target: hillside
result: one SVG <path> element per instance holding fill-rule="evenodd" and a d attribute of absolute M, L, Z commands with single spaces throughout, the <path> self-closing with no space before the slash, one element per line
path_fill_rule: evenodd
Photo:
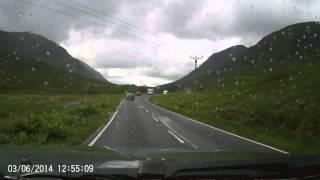
<path fill-rule="evenodd" d="M 80 60 L 73 58 L 67 51 L 57 44 L 39 35 L 33 34 L 26 32 L 6 32 L 0 31 L 0 91 L 32 91 L 36 90 L 47 91 L 66 91 L 70 90 L 83 91 L 94 91 L 100 88 L 114 88 L 115 85 L 105 80 L 101 74 Z"/>
<path fill-rule="evenodd" d="M 319 152 L 320 148 L 319 120 L 320 112 L 320 60 L 319 56 L 320 42 L 320 23 L 301 23 L 286 27 L 265 37 L 252 47 L 236 46 L 212 55 L 209 59 L 200 66 L 197 72 L 198 88 L 196 92 L 196 108 L 192 110 L 192 94 L 187 90 L 191 85 L 193 72 L 176 82 L 161 87 L 163 88 L 171 88 L 171 93 L 165 96 L 157 96 L 152 99 L 153 102 L 163 107 L 208 124 L 269 145 L 291 152 Z"/>
<path fill-rule="evenodd" d="M 248 48 L 242 45 L 234 46 L 212 55 L 197 69 L 196 76 L 196 87 L 199 88 L 222 86 L 225 79 L 231 77 L 235 78 L 240 75 L 261 74 L 292 65 L 297 64 L 307 64 L 318 63 L 319 61 L 313 57 L 319 57 L 320 40 L 319 36 L 320 28 L 320 24 L 316 22 L 307 22 L 288 26 L 280 30 L 274 32 L 261 39 L 256 45 Z M 184 89 L 191 87 L 193 77 L 195 72 L 193 71 L 177 81 L 161 86 L 161 88 L 168 88 L 172 90 L 179 88 Z"/>

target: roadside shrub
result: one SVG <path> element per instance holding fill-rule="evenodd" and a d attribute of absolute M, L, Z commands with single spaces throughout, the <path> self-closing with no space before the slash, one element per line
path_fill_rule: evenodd
<path fill-rule="evenodd" d="M 98 114 L 98 111 L 94 108 L 89 106 L 84 108 L 78 109 L 72 112 L 73 114 L 81 117 L 86 117 L 96 114 Z"/>
<path fill-rule="evenodd" d="M 13 124 L 9 131 L 9 135 L 13 136 L 13 143 L 17 143 L 21 144 L 26 143 L 50 143 L 56 141 L 62 141 L 66 139 L 67 135 L 66 136 L 66 131 L 64 128 L 63 119 L 59 119 L 60 117 L 59 116 L 55 116 L 51 114 L 43 114 L 36 117 L 20 120 L 16 120 Z"/>
<path fill-rule="evenodd" d="M 9 117 L 9 113 L 5 112 L 1 112 L 0 110 L 0 116 L 1 118 L 5 118 Z"/>
<path fill-rule="evenodd" d="M 0 144 L 6 144 L 10 142 L 10 138 L 7 134 L 1 133 L 0 134 Z"/>

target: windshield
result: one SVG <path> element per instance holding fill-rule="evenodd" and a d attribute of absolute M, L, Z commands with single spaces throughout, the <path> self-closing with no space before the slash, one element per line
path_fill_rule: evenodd
<path fill-rule="evenodd" d="M 320 56 L 320 2 L 311 0 L 302 1 L 272 0 L 265 2 L 250 0 L 219 1 L 215 0 L 153 0 L 125 1 L 107 0 L 0 0 L 0 155 L 7 156 L 5 163 L 35 162 L 39 160 L 73 162 L 78 161 L 88 165 L 86 171 L 97 164 L 113 160 L 166 160 L 233 161 L 243 164 L 253 161 L 282 161 L 284 157 L 295 155 L 319 154 L 320 150 Z"/>

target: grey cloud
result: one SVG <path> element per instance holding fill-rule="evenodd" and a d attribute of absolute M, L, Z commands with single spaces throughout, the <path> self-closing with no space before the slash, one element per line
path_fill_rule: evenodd
<path fill-rule="evenodd" d="M 67 38 L 68 38 L 68 33 L 70 29 L 75 27 L 80 28 L 86 28 L 89 26 L 100 26 L 96 24 L 104 24 L 97 18 L 94 20 L 89 14 L 85 14 L 84 11 L 88 11 L 88 9 L 84 9 L 77 4 L 81 4 L 85 7 L 95 9 L 99 11 L 107 12 L 112 15 L 116 9 L 116 1 L 109 1 L 97 0 L 92 3 L 92 1 L 81 0 L 74 3 L 73 1 L 57 0 L 53 1 L 43 0 L 34 1 L 24 0 L 2 0 L 0 3 L 0 29 L 7 31 L 27 31 L 43 35 L 44 36 L 59 43 Z M 85 10 L 80 12 L 79 9 Z M 88 23 L 93 22 L 95 23 Z"/>
<path fill-rule="evenodd" d="M 315 19 L 311 11 L 309 16 L 305 10 L 318 4 L 319 2 L 315 0 L 301 1 L 272 1 L 260 3 L 262 1 L 230 1 L 234 3 L 233 9 L 234 13 L 230 18 L 222 19 L 218 14 L 215 16 L 208 16 L 208 18 L 201 27 L 186 28 L 187 23 L 195 16 L 203 10 L 207 8 L 204 0 L 179 1 L 167 3 L 167 4 L 162 1 L 135 1 L 97 0 L 93 1 L 83 0 L 74 1 L 58 0 L 53 1 L 43 0 L 34 1 L 22 0 L 2 0 L 0 3 L 0 29 L 10 31 L 29 31 L 43 35 L 57 42 L 60 42 L 68 38 L 68 33 L 71 28 L 83 29 L 91 27 L 100 31 L 107 27 L 113 30 L 111 36 L 115 38 L 122 38 L 137 37 L 143 40 L 149 39 L 147 30 L 145 30 L 143 25 L 145 16 L 156 8 L 161 8 L 163 13 L 164 22 L 158 31 L 163 31 L 174 34 L 179 37 L 184 38 L 205 38 L 213 40 L 221 39 L 230 36 L 262 36 L 282 27 L 292 23 Z M 128 17 L 118 17 L 120 8 L 125 11 L 130 12 Z M 43 7 L 48 7 L 58 12 L 53 12 Z M 209 3 L 215 3 L 215 1 L 209 1 Z M 71 17 L 67 15 L 76 16 Z M 39 7 L 35 5 L 43 6 Z M 271 9 L 270 7 L 276 7 Z"/>
<path fill-rule="evenodd" d="M 233 34 L 241 36 L 249 36 L 254 35 L 262 37 L 274 31 L 284 27 L 290 24 L 299 22 L 303 21 L 301 11 L 303 5 L 299 4 L 292 5 L 289 1 L 279 1 L 263 5 L 258 3 L 247 4 L 243 3 L 239 4 L 239 8 L 236 8 L 234 16 L 236 17 L 233 22 L 229 30 L 230 34 Z M 270 7 L 273 6 L 273 8 Z"/>
<path fill-rule="evenodd" d="M 146 59 L 141 56 L 140 55 L 138 59 L 134 54 L 129 53 L 127 54 L 119 52 L 116 52 L 120 49 L 118 49 L 111 54 L 114 54 L 114 57 L 110 57 L 110 56 L 103 54 L 100 55 L 95 58 L 95 62 L 93 66 L 96 68 L 118 68 L 127 69 L 139 67 L 147 67 L 156 66 L 156 64 L 149 59 Z"/>
<path fill-rule="evenodd" d="M 306 21 L 312 21 L 319 20 L 319 14 L 317 10 L 311 11 L 312 7 L 319 6 L 319 1 L 312 0 L 306 1 L 280 1 L 276 0 L 272 1 L 242 1 L 240 0 L 236 1 L 228 1 L 233 2 L 232 17 L 219 17 L 219 13 L 214 16 L 208 16 L 206 21 L 199 27 L 194 27 L 192 30 L 185 27 L 185 22 L 190 20 L 191 16 L 196 15 L 198 9 L 207 9 L 206 5 L 202 1 L 197 4 L 202 6 L 195 7 L 193 11 L 185 10 L 184 12 L 184 6 L 180 4 L 180 7 L 175 7 L 175 9 L 179 9 L 182 11 L 180 15 L 176 15 L 175 13 L 168 13 L 167 21 L 168 20 L 167 30 L 179 37 L 184 38 L 193 38 L 198 39 L 205 38 L 213 40 L 221 39 L 232 36 L 236 36 L 244 38 L 248 36 L 262 37 L 274 31 L 290 24 Z M 179 10 L 176 14 L 180 14 Z M 169 18 L 172 16 L 176 18 Z"/>
<path fill-rule="evenodd" d="M 220 45 L 217 40 L 226 39 L 233 37 L 239 38 L 242 44 L 251 45 L 264 36 L 287 25 L 299 22 L 319 20 L 320 13 L 319 9 L 320 5 L 319 0 L 271 0 L 267 1 L 257 0 L 248 1 L 238 0 L 222 1 L 232 4 L 229 8 L 222 8 L 222 11 L 228 11 L 227 15 L 222 16 L 219 12 L 212 12 L 205 18 L 199 19 L 202 12 L 216 11 L 207 6 L 207 2 L 214 5 L 222 0 L 190 0 L 186 1 L 152 0 L 120 0 L 14 0 L 0 0 L 0 29 L 7 31 L 27 31 L 40 34 L 59 43 L 63 43 L 69 40 L 69 35 L 71 28 L 81 33 L 90 40 L 116 40 L 114 44 L 101 50 L 108 50 L 107 53 L 92 51 L 96 53 L 90 61 L 95 68 L 112 68 L 129 69 L 143 67 L 152 67 L 150 71 L 142 72 L 147 76 L 174 80 L 181 77 L 192 69 L 192 65 L 186 63 L 184 67 L 177 67 L 177 72 L 162 69 L 167 59 L 159 59 L 158 54 L 168 52 L 158 52 L 160 48 L 150 48 L 158 38 L 164 37 L 163 34 L 168 34 L 178 39 L 191 40 L 208 39 Z M 157 16 L 157 22 L 147 21 L 149 14 Z M 198 24 L 191 27 L 189 23 L 194 18 Z M 119 77 L 109 77 L 120 81 Z M 104 32 L 110 28 L 110 34 Z M 149 38 L 151 33 L 156 38 Z M 36 4 L 44 7 L 38 7 L 32 4 Z M 125 47 L 126 42 L 132 42 Z M 43 8 L 48 6 L 51 10 Z M 154 25 L 148 30 L 150 24 Z M 77 41 L 74 45 L 82 43 Z M 27 2 L 26 5 L 20 2 Z M 79 11 L 74 9 L 83 9 Z"/>
<path fill-rule="evenodd" d="M 94 65 L 95 68 L 117 68 L 128 69 L 138 67 L 148 67 L 152 66 L 152 64 L 151 62 L 139 60 L 139 61 L 130 60 L 130 58 L 124 59 L 113 59 L 109 57 L 109 58 L 104 57 L 104 59 L 102 60 L 97 60 L 97 61 Z"/>
<path fill-rule="evenodd" d="M 186 72 L 184 69 L 178 69 L 180 70 L 176 69 L 179 71 L 171 72 L 164 71 L 164 70 L 157 67 L 152 67 L 154 68 L 151 68 L 147 71 L 144 72 L 144 74 L 151 77 L 155 77 L 164 79 L 172 81 L 180 78 L 187 73 Z"/>
<path fill-rule="evenodd" d="M 202 6 L 204 1 L 200 0 L 190 0 L 188 1 L 179 1 L 175 3 L 168 4 L 165 8 L 164 10 L 164 14 L 166 18 L 166 22 L 168 22 L 166 25 L 165 30 L 178 35 L 181 33 L 184 33 L 183 29 L 184 29 L 189 20 L 191 19 L 194 14 L 198 13 L 198 11 Z"/>

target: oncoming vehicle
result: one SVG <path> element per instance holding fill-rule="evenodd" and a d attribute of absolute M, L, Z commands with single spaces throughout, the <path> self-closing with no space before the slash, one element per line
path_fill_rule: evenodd
<path fill-rule="evenodd" d="M 136 91 L 135 95 L 137 96 L 141 96 L 141 91 Z"/>
<path fill-rule="evenodd" d="M 163 93 L 163 95 L 167 95 L 168 94 L 168 90 L 164 90 Z"/>

